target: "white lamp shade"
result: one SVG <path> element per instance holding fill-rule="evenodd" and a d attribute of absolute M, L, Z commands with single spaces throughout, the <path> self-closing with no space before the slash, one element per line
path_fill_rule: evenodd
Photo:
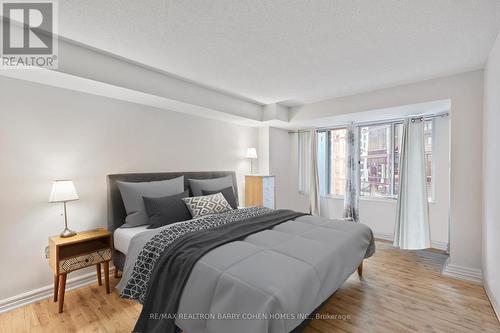
<path fill-rule="evenodd" d="M 62 202 L 75 200 L 79 199 L 75 186 L 71 180 L 56 180 L 53 184 L 51 192 L 49 198 L 49 202 Z"/>
<path fill-rule="evenodd" d="M 256 148 L 247 148 L 246 157 L 246 158 L 251 159 L 257 159 L 257 152 Z"/>

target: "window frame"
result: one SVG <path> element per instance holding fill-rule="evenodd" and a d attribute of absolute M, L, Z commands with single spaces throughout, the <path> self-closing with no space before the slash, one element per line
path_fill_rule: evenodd
<path fill-rule="evenodd" d="M 434 156 L 435 148 L 435 142 L 436 130 L 435 132 L 436 126 L 436 122 L 433 117 L 431 118 L 424 118 L 424 121 L 430 121 L 432 122 L 431 143 L 431 148 L 432 146 L 431 153 L 431 190 L 430 197 L 428 194 L 428 202 L 430 203 L 434 203 L 435 201 L 435 171 L 436 165 Z M 451 147 L 450 150 L 451 152 Z"/>
<path fill-rule="evenodd" d="M 332 131 L 337 130 L 343 129 L 348 130 L 348 125 L 343 125 L 339 126 L 332 127 L 319 129 L 318 134 L 326 131 L 325 151 L 324 152 L 326 157 L 324 166 L 326 171 L 325 174 L 325 178 L 326 184 L 324 184 L 325 188 L 325 195 L 319 195 L 325 197 L 329 197 L 340 198 L 345 195 L 331 193 L 332 189 L 332 173 L 330 172 L 331 166 L 331 158 L 330 154 L 331 148 L 331 139 Z"/>
<path fill-rule="evenodd" d="M 382 196 L 362 195 L 360 189 L 359 194 L 359 198 L 369 200 L 396 200 L 398 196 L 394 194 L 395 175 L 394 171 L 395 155 L 394 151 L 395 147 L 395 126 L 398 124 L 402 124 L 403 122 L 399 120 L 396 121 L 378 122 L 367 122 L 360 124 L 356 126 L 358 131 L 358 138 L 361 138 L 361 133 L 362 127 L 379 126 L 384 126 L 389 125 L 390 132 L 389 135 L 390 140 L 389 144 L 390 150 L 389 169 L 390 177 L 388 177 L 389 181 L 389 195 Z M 358 140 L 358 155 L 356 158 L 358 162 L 358 167 L 360 167 L 361 161 L 361 151 L 360 147 L 361 141 Z M 358 182 L 361 188 L 361 171 L 360 169 Z"/>
<path fill-rule="evenodd" d="M 361 160 L 361 152 L 360 145 L 361 131 L 362 127 L 390 125 L 390 147 L 391 151 L 390 155 L 390 195 L 380 196 L 362 195 L 360 190 L 359 196 L 360 200 L 377 201 L 393 201 L 397 200 L 398 196 L 395 192 L 395 165 L 396 161 L 395 154 L 396 141 L 395 143 L 396 126 L 401 125 L 405 122 L 401 119 L 390 121 L 382 121 L 365 122 L 354 125 L 358 133 L 358 146 L 356 159 L 360 168 Z M 344 129 L 348 130 L 349 125 L 341 125 L 333 127 L 319 129 L 318 132 L 326 132 L 325 155 L 325 165 L 324 165 L 326 172 L 325 178 L 326 184 L 324 184 L 325 188 L 325 193 L 322 197 L 342 198 L 343 195 L 331 193 L 332 187 L 332 173 L 330 172 L 331 164 L 331 158 L 330 154 L 331 148 L 331 131 L 340 129 Z M 435 198 L 435 182 L 434 178 L 435 172 L 434 154 L 435 136 L 435 123 L 433 118 L 424 118 L 423 121 L 432 121 L 432 130 L 431 135 L 432 141 L 431 159 L 432 163 L 430 195 L 428 195 L 428 202 L 433 203 Z M 361 186 L 361 172 L 359 172 L 358 184 Z"/>

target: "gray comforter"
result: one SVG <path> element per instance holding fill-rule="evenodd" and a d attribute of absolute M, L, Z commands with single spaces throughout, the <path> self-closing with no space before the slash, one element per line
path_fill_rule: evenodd
<path fill-rule="evenodd" d="M 289 332 L 302 322 L 308 314 L 334 293 L 355 270 L 363 259 L 374 254 L 373 234 L 369 228 L 361 224 L 309 216 L 302 216 L 293 221 L 282 223 L 269 230 L 265 230 L 251 235 L 242 240 L 229 243 L 210 251 L 196 263 L 183 291 L 175 321 L 178 326 L 189 333 L 208 332 Z M 140 234 L 132 240 L 129 250 L 122 280 L 118 286 L 123 296 L 142 300 L 148 281 L 150 269 L 143 269 L 148 265 L 140 258 L 149 258 L 153 256 L 147 248 L 158 248 L 159 244 L 151 245 L 160 233 L 176 235 L 193 226 L 203 229 L 217 227 L 221 221 L 233 221 L 245 216 L 258 214 L 257 208 L 230 212 L 223 216 L 207 218 L 164 227 Z M 169 245 L 163 236 L 163 246 Z"/>

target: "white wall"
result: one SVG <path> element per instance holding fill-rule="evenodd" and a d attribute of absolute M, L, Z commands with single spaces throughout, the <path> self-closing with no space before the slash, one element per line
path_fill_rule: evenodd
<path fill-rule="evenodd" d="M 290 143 L 290 149 L 289 153 L 290 157 L 289 172 L 288 176 L 289 182 L 290 191 L 288 195 L 289 204 L 290 208 L 302 212 L 309 213 L 309 206 L 307 198 L 305 196 L 298 193 L 299 185 L 299 150 L 298 148 L 299 136 L 296 132 L 289 135 Z"/>
<path fill-rule="evenodd" d="M 258 145 L 257 149 L 258 161 L 258 173 L 267 175 L 269 172 L 270 153 L 269 146 L 270 145 L 269 138 L 270 140 L 269 131 L 269 127 L 265 126 L 258 129 Z"/>
<path fill-rule="evenodd" d="M 434 200 L 429 205 L 429 209 L 431 233 L 431 240 L 434 247 L 447 250 L 449 231 L 448 211 L 449 207 L 449 118 L 435 118 L 434 123 L 435 129 L 434 133 L 433 150 L 434 194 Z M 377 237 L 388 239 L 392 239 L 394 230 L 396 211 L 396 200 L 390 199 L 368 199 L 360 198 L 360 216 L 361 222 L 369 226 Z M 342 218 L 343 206 L 343 198 L 337 197 L 321 197 L 321 215 L 330 218 Z M 307 201 L 305 196 L 298 194 L 296 181 L 287 189 L 293 204 L 292 208 L 303 210 L 307 207 Z M 292 134 L 290 140 L 290 154 L 298 150 L 297 134 Z M 297 176 L 298 159 L 290 159 L 289 164 L 294 164 L 290 169 L 293 174 Z"/>
<path fill-rule="evenodd" d="M 0 77 L 0 242 L 2 251 L 0 266 L 3 270 L 0 286 L 0 300 L 51 284 L 53 276 L 43 253 L 49 235 L 58 234 L 63 228 L 63 221 L 60 215 L 62 205 L 47 203 L 52 180 L 60 178 L 74 179 L 81 200 L 69 203 L 69 225 L 77 231 L 98 227 L 106 227 L 107 212 L 106 203 L 106 175 L 112 173 L 172 171 L 237 170 L 240 194 L 243 201 L 243 175 L 248 172 L 248 161 L 244 159 L 245 148 L 257 146 L 257 129 L 153 108 L 106 98 L 18 80 Z"/>
<path fill-rule="evenodd" d="M 276 208 L 293 208 L 289 203 L 289 193 L 293 190 L 290 186 L 289 179 L 289 168 L 291 163 L 293 162 L 290 157 L 290 143 L 288 131 L 286 130 L 274 128 L 269 128 L 269 150 L 270 154 L 269 165 L 269 173 L 276 176 Z"/>
<path fill-rule="evenodd" d="M 272 175 L 276 176 L 276 208 L 284 208 L 295 209 L 294 205 L 290 203 L 289 193 L 295 188 L 290 183 L 291 174 L 289 170 L 294 161 L 290 155 L 290 138 L 287 130 L 265 126 L 258 129 L 259 139 L 259 146 L 258 151 L 259 163 L 259 174 Z"/>
<path fill-rule="evenodd" d="M 483 148 L 483 271 L 485 286 L 499 318 L 500 318 L 500 207 L 499 203 L 500 197 L 500 179 L 499 175 L 500 165 L 500 132 L 498 128 L 500 124 L 500 38 L 498 36 L 489 58 L 485 71 L 484 115 Z"/>
<path fill-rule="evenodd" d="M 472 270 L 476 275 L 480 275 L 481 263 L 481 250 L 482 234 L 481 230 L 482 200 L 482 133 L 483 121 L 482 117 L 483 101 L 483 70 L 436 79 L 366 93 L 328 100 L 294 108 L 291 114 L 291 121 L 306 121 L 312 119 L 413 104 L 442 100 L 451 99 L 450 134 L 451 145 L 450 212 L 450 258 L 448 264 L 453 266 Z"/>

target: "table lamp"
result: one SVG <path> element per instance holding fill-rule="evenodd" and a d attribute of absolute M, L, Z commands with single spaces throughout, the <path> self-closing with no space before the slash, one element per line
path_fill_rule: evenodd
<path fill-rule="evenodd" d="M 246 156 L 245 157 L 250 160 L 251 172 L 252 175 L 253 173 L 253 160 L 256 159 L 257 159 L 257 153 L 256 148 L 247 148 Z"/>
<path fill-rule="evenodd" d="M 60 236 L 64 238 L 69 237 L 76 235 L 76 233 L 68 228 L 67 219 L 67 211 L 66 202 L 71 201 L 78 200 L 79 198 L 74 185 L 71 180 L 56 180 L 53 184 L 51 192 L 49 198 L 49 202 L 53 203 L 56 202 L 63 202 L 64 206 L 64 215 L 65 229 L 61 232 Z"/>

